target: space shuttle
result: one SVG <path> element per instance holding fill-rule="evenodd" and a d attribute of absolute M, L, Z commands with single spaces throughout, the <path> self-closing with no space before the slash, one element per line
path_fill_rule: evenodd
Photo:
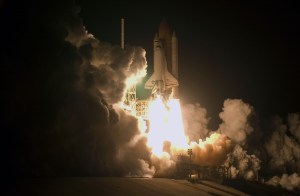
<path fill-rule="evenodd" d="M 170 27 L 164 18 L 159 27 L 159 32 L 155 35 L 153 43 L 154 49 L 154 72 L 145 84 L 145 89 L 151 89 L 153 96 L 159 95 L 165 98 L 169 98 L 171 96 L 174 98 L 178 98 L 178 88 L 179 84 L 178 79 L 178 43 L 175 31 L 172 32 Z"/>

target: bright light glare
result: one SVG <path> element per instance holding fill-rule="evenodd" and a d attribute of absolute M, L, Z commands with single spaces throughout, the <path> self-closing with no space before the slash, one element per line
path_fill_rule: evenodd
<path fill-rule="evenodd" d="M 159 95 L 156 99 L 152 100 L 149 104 L 149 115 L 150 127 L 148 135 L 148 144 L 152 149 L 153 154 L 159 157 L 163 157 L 164 151 L 163 153 L 164 143 L 167 141 L 171 143 L 171 149 L 173 150 L 180 149 L 184 149 L 188 147 L 187 141 L 184 132 L 183 124 L 182 120 L 180 104 L 178 99 L 171 99 L 165 103 L 164 103 L 162 98 Z"/>

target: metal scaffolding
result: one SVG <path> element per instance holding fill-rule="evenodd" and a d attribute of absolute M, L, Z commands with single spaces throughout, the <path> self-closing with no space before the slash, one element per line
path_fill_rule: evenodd
<path fill-rule="evenodd" d="M 148 109 L 149 101 L 147 100 L 137 100 L 136 105 L 136 116 L 141 117 L 145 119 L 148 119 Z"/>
<path fill-rule="evenodd" d="M 134 115 L 136 115 L 136 100 L 137 102 L 136 95 L 136 85 L 132 85 L 132 86 L 128 88 L 126 94 L 124 103 L 130 108 L 131 108 L 131 113 Z"/>

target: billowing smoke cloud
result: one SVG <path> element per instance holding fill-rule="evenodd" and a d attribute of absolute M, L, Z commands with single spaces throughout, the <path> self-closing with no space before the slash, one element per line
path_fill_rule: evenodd
<path fill-rule="evenodd" d="M 270 126 L 271 135 L 265 139 L 265 148 L 267 153 L 269 157 L 268 161 L 268 165 L 270 172 L 282 172 L 280 173 L 287 172 L 289 173 L 294 172 L 300 172 L 300 145 L 294 136 L 298 136 L 295 130 L 297 130 L 297 125 L 299 117 L 295 114 L 290 114 L 288 117 L 288 125 L 285 125 L 280 117 L 278 116 L 273 117 L 271 121 Z M 288 133 L 288 126 L 290 131 Z"/>
<path fill-rule="evenodd" d="M 254 180 L 258 178 L 258 172 L 260 169 L 260 163 L 261 161 L 254 155 L 248 155 L 246 151 L 239 145 L 236 145 L 231 153 L 227 155 L 227 159 L 224 163 L 224 166 L 229 169 L 229 174 L 231 178 L 237 178 L 237 177 L 246 179 L 247 180 Z"/>
<path fill-rule="evenodd" d="M 187 135 L 194 139 L 195 142 L 190 143 L 193 150 L 193 160 L 196 164 L 203 165 L 219 165 L 223 163 L 227 164 L 232 163 L 229 167 L 231 167 L 233 177 L 239 175 L 240 178 L 252 179 L 256 178 L 260 165 L 259 159 L 253 155 L 248 155 L 246 151 L 239 145 L 235 145 L 235 143 L 245 144 L 248 136 L 253 130 L 249 122 L 249 118 L 252 112 L 252 107 L 240 100 L 236 99 L 228 99 L 224 101 L 223 112 L 220 113 L 220 118 L 224 121 L 217 132 L 208 131 L 207 126 L 209 121 L 206 117 L 206 109 L 200 107 L 200 104 L 190 105 L 183 107 L 183 117 L 185 124 Z"/>
<path fill-rule="evenodd" d="M 300 118 L 299 114 L 293 113 L 294 114 L 289 114 L 287 118 L 290 133 L 297 139 L 298 143 L 300 143 Z"/>
<path fill-rule="evenodd" d="M 5 100 L 7 106 L 3 109 L 7 114 L 1 129 L 5 131 L 6 144 L 9 150 L 7 159 L 9 164 L 7 171 L 8 175 L 49 176 L 92 175 L 114 176 L 137 175 L 149 176 L 155 172 L 150 162 L 150 152 L 146 144 L 146 138 L 139 132 L 137 119 L 123 112 L 113 105 L 121 101 L 126 90 L 128 80 L 145 76 L 147 66 L 144 49 L 137 47 L 129 47 L 123 50 L 118 46 L 114 46 L 100 41 L 86 31 L 81 20 L 78 15 L 80 8 L 71 1 L 66 0 L 57 2 L 47 1 L 30 3 L 26 2 L 18 4 L 10 3 L 5 4 L 14 11 L 7 13 L 9 18 L 15 18 L 13 14 L 18 11 L 20 18 L 16 18 L 12 32 L 7 34 L 2 46 L 6 47 L 1 63 L 5 68 L 7 89 Z M 10 46 L 18 46 L 14 48 Z"/>
<path fill-rule="evenodd" d="M 266 175 L 299 172 L 300 158 L 299 129 L 299 114 L 289 114 L 287 118 L 287 124 L 284 124 L 282 119 L 276 115 L 270 122 L 268 127 L 263 129 L 259 126 L 258 122 L 253 113 L 253 108 L 241 100 L 233 99 L 227 99 L 224 103 L 223 112 L 220 113 L 220 117 L 223 121 L 217 133 L 204 131 L 205 134 L 209 134 L 210 136 L 198 142 L 193 142 L 191 146 L 193 150 L 193 163 L 200 165 L 218 165 L 222 163 L 229 171 L 231 178 L 241 178 L 249 180 L 254 180 L 258 178 L 258 174 Z M 193 106 L 187 106 L 187 111 L 183 110 L 184 117 L 186 121 L 190 120 L 190 124 L 193 122 L 206 122 L 204 123 L 198 123 L 197 129 L 206 128 L 207 122 L 205 117 L 206 111 L 202 112 L 199 105 Z M 282 179 L 275 177 L 273 179 L 280 179 L 282 184 L 289 184 L 290 179 L 297 179 L 294 174 L 290 177 L 284 175 Z M 260 171 L 262 161 L 264 170 Z M 189 112 L 194 114 L 187 118 Z M 259 138 L 260 142 L 254 141 Z M 251 153 L 247 152 L 251 148 Z M 296 185 L 298 180 L 294 180 Z"/>
<path fill-rule="evenodd" d="M 156 171 L 154 177 L 170 177 L 174 175 L 176 163 L 169 154 L 165 152 L 162 156 L 158 157 L 154 155 L 152 155 L 151 159 L 152 163 L 155 167 Z"/>
<path fill-rule="evenodd" d="M 145 51 L 141 48 L 128 46 L 125 51 L 119 47 L 113 46 L 107 43 L 100 42 L 96 39 L 90 34 L 87 34 L 82 37 L 80 37 L 81 41 L 78 45 L 79 49 L 88 60 L 87 63 L 93 68 L 89 70 L 89 77 L 94 83 L 97 89 L 105 96 L 105 100 L 110 104 L 118 103 L 123 97 L 125 88 L 127 88 L 126 83 L 130 78 L 137 79 L 145 76 L 146 72 L 146 66 Z"/>
<path fill-rule="evenodd" d="M 247 138 L 247 137 L 253 130 L 253 129 L 248 122 L 249 116 L 250 116 L 252 111 L 252 107 L 245 103 L 241 100 L 237 99 L 228 99 L 224 101 L 223 111 L 219 115 L 223 122 L 220 126 L 219 129 L 221 133 L 223 133 L 235 142 L 242 144 L 244 143 Z"/>
<path fill-rule="evenodd" d="M 101 42 L 92 35 L 88 33 L 78 19 L 79 21 L 76 26 L 68 27 L 68 35 L 65 39 L 77 47 L 84 60 L 82 67 L 83 69 L 81 73 L 83 77 L 89 81 L 83 80 L 83 88 L 85 88 L 89 85 L 94 85 L 101 93 L 104 97 L 106 102 L 109 104 L 114 104 L 121 101 L 127 88 L 126 83 L 127 80 L 132 77 L 137 79 L 146 76 L 146 67 L 145 50 L 138 47 L 132 47 L 128 46 L 125 51 L 118 46 L 113 46 L 109 43 Z"/>
<path fill-rule="evenodd" d="M 268 184 L 274 186 L 280 186 L 289 190 L 296 190 L 300 191 L 300 175 L 296 173 L 294 173 L 290 175 L 286 174 L 283 174 L 281 177 L 275 176 L 267 181 L 266 184 Z"/>
<path fill-rule="evenodd" d="M 128 175 L 135 176 L 147 176 L 147 177 L 151 176 L 155 173 L 155 169 L 152 165 L 151 168 L 149 164 L 151 162 L 150 157 L 150 151 L 146 144 L 147 141 L 145 136 L 140 131 L 138 127 L 138 120 L 134 117 L 129 115 L 121 109 L 116 109 L 119 114 L 120 118 L 119 122 L 111 127 L 111 137 L 114 143 L 117 167 L 120 172 L 122 176 Z M 101 147 L 105 149 L 108 147 L 105 145 Z"/>
<path fill-rule="evenodd" d="M 206 126 L 208 122 L 206 118 L 206 110 L 201 108 L 200 105 L 188 105 L 187 110 L 182 113 L 191 114 L 187 119 L 189 124 L 195 125 L 196 130 L 201 128 L 205 134 L 209 133 L 211 135 L 204 139 L 200 139 L 199 142 L 192 142 L 191 146 L 193 150 L 193 162 L 199 165 L 219 165 L 223 164 L 230 172 L 230 178 L 243 178 L 249 180 L 253 180 L 257 178 L 260 167 L 260 160 L 254 155 L 249 155 L 246 150 L 243 149 L 241 145 L 245 144 L 249 135 L 253 130 L 249 122 L 249 118 L 252 112 L 252 107 L 240 100 L 234 99 L 227 99 L 224 103 L 223 112 L 220 113 L 220 118 L 224 121 L 217 132 L 207 131 Z"/>
<path fill-rule="evenodd" d="M 208 131 L 207 126 L 209 122 L 209 118 L 206 117 L 207 113 L 206 109 L 201 107 L 199 103 L 195 103 L 197 104 L 189 104 L 182 107 L 183 121 L 184 124 L 185 134 L 189 137 L 190 141 L 197 141 L 200 139 L 204 139 L 207 135 Z"/>
<path fill-rule="evenodd" d="M 198 143 L 194 142 L 191 143 L 191 147 L 193 151 L 193 163 L 204 166 L 220 165 L 226 159 L 226 155 L 231 151 L 232 147 L 232 143 L 230 139 L 224 135 L 222 134 L 216 133 L 212 133 L 211 135 L 204 140 L 200 139 Z"/>

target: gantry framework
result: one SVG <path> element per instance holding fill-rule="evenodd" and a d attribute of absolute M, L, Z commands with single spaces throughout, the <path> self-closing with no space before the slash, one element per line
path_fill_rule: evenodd
<path fill-rule="evenodd" d="M 124 102 L 126 106 L 129 106 L 127 107 L 131 109 L 130 110 L 129 112 L 133 115 L 137 117 L 142 117 L 143 119 L 147 119 L 148 117 L 148 107 L 149 101 L 147 100 L 137 100 L 136 93 L 136 85 L 133 85 L 127 90 Z"/>

